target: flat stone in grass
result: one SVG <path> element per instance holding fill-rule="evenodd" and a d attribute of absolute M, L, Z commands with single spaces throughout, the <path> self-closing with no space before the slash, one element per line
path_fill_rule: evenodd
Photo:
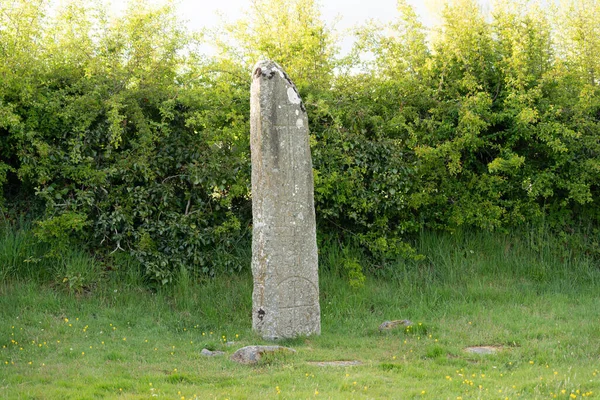
<path fill-rule="evenodd" d="M 379 325 L 379 328 L 378 328 L 380 332 L 391 330 L 397 327 L 399 327 L 406 328 L 413 325 L 411 321 L 406 319 L 402 320 L 385 321 Z"/>
<path fill-rule="evenodd" d="M 210 357 L 221 356 L 225 354 L 225 352 L 221 351 L 212 351 L 205 348 L 203 350 L 202 348 L 201 354 L 204 356 Z"/>
<path fill-rule="evenodd" d="M 340 367 L 357 366 L 362 365 L 364 364 L 360 361 L 356 360 L 350 360 L 352 361 L 345 360 L 347 361 L 314 361 L 308 362 L 308 364 L 317 366 L 322 367 Z"/>
<path fill-rule="evenodd" d="M 465 351 L 469 353 L 484 355 L 495 354 L 502 348 L 495 346 L 472 346 L 474 347 L 469 347 L 465 348 Z"/>
<path fill-rule="evenodd" d="M 233 361 L 243 364 L 256 364 L 264 355 L 287 354 L 294 354 L 297 352 L 294 349 L 276 345 L 274 346 L 247 346 L 240 349 L 235 352 L 230 358 Z"/>

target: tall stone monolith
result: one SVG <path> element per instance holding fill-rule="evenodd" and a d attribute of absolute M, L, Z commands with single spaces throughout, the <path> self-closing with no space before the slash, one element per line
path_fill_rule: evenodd
<path fill-rule="evenodd" d="M 251 138 L 253 235 L 252 243 L 253 301 L 253 329 L 266 339 L 288 338 L 320 333 L 320 313 L 318 279 L 318 265 L 312 165 L 309 143 L 308 123 L 306 111 L 295 85 L 277 63 L 270 61 L 261 61 L 254 67 L 251 91 Z"/>

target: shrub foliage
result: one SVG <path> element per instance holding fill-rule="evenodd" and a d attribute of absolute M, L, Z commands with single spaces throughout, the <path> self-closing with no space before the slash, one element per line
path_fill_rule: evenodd
<path fill-rule="evenodd" d="M 361 245 L 366 253 L 381 260 L 399 255 L 415 256 L 409 236 L 423 227 L 445 230 L 467 225 L 483 229 L 506 228 L 543 218 L 562 229 L 583 218 L 595 223 L 599 214 L 600 140 L 600 35 L 600 5 L 593 1 L 563 1 L 559 7 L 537 9 L 516 1 L 499 5 L 488 19 L 473 0 L 447 2 L 437 28 L 426 28 L 405 0 L 399 0 L 396 22 L 385 27 L 372 22 L 357 30 L 354 50 L 340 58 L 336 33 L 324 23 L 314 0 L 252 1 L 246 18 L 213 31 L 186 32 L 171 2 L 157 8 L 141 0 L 132 0 L 122 16 L 108 15 L 105 7 L 75 0 L 55 10 L 44 0 L 10 0 L 0 4 L 0 205 L 27 211 L 32 201 L 42 206 L 35 236 L 58 249 L 71 241 L 103 252 L 126 251 L 142 262 L 152 280 L 167 284 L 182 267 L 203 274 L 244 269 L 234 254 L 250 233 L 249 85 L 251 65 L 263 56 L 281 62 L 298 85 L 309 112 L 315 179 L 315 197 L 320 235 Z M 202 52 L 208 43 L 214 51 Z"/>

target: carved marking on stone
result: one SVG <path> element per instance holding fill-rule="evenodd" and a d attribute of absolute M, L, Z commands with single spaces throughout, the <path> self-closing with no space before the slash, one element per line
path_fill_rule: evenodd
<path fill-rule="evenodd" d="M 288 337 L 295 332 L 311 331 L 312 327 L 310 324 L 311 316 L 318 312 L 318 304 L 314 303 L 318 290 L 314 283 L 303 277 L 295 276 L 286 279 L 279 284 L 278 289 L 281 318 L 281 322 L 277 330 L 280 336 L 284 337 Z"/>

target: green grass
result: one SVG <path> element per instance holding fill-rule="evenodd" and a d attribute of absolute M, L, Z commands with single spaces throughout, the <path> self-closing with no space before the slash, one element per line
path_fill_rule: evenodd
<path fill-rule="evenodd" d="M 600 268 L 583 251 L 565 243 L 563 238 L 533 232 L 516 235 L 458 233 L 453 235 L 423 234 L 418 243 L 420 252 L 428 257 L 422 262 L 397 262 L 382 267 L 363 265 L 370 273 L 364 287 L 352 288 L 336 265 L 340 261 L 334 248 L 321 250 L 321 281 L 322 335 L 282 342 L 296 349 L 297 355 L 271 358 L 257 366 L 241 366 L 227 358 L 241 346 L 264 343 L 251 332 L 251 279 L 250 274 L 199 281 L 184 272 L 174 286 L 156 291 L 146 288 L 134 265 L 102 275 L 99 283 L 79 292 L 60 282 L 65 266 L 54 276 L 60 283 L 39 279 L 26 279 L 15 273 L 14 264 L 0 288 L 0 399 L 63 399 L 108 398 L 141 399 L 157 397 L 177 399 L 311 398 L 532 399 L 600 398 Z M 388 319 L 409 319 L 416 323 L 414 332 L 394 331 L 379 333 L 377 326 Z M 498 354 L 483 356 L 465 353 L 465 346 L 490 345 L 501 348 Z M 358 360 L 364 364 L 350 367 L 317 367 L 309 361 Z M 227 357 L 207 358 L 200 355 L 202 347 L 226 351 Z"/>

